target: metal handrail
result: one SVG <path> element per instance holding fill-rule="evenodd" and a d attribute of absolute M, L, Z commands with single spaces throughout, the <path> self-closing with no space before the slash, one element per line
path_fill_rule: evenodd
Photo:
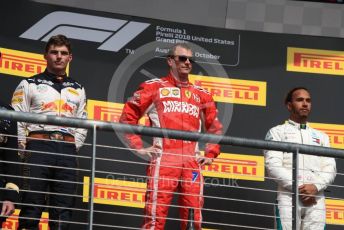
<path fill-rule="evenodd" d="M 123 133 L 133 133 L 146 136 L 165 137 L 183 140 L 195 141 L 228 145 L 274 150 L 286 152 L 294 152 L 298 151 L 303 154 L 324 156 L 327 157 L 332 157 L 344 159 L 344 150 L 325 147 L 314 146 L 301 144 L 289 143 L 277 141 L 269 141 L 220 135 L 199 133 L 193 132 L 175 130 L 141 126 L 130 125 L 112 122 L 65 117 L 61 117 L 49 115 L 44 115 L 40 114 L 19 112 L 6 110 L 0 110 L 0 118 L 4 118 L 16 121 L 20 121 L 32 123 L 58 125 L 71 127 L 82 128 L 93 130 L 94 126 L 98 130 L 111 131 L 115 131 Z"/>
<path fill-rule="evenodd" d="M 244 147 L 273 150 L 293 153 L 293 162 L 292 177 L 293 181 L 292 190 L 292 228 L 296 229 L 299 222 L 297 213 L 298 205 L 298 162 L 298 157 L 299 153 L 310 155 L 315 155 L 327 157 L 331 157 L 344 159 L 344 150 L 331 148 L 300 144 L 282 142 L 278 141 L 269 141 L 220 135 L 199 133 L 184 131 L 132 125 L 111 122 L 65 117 L 20 112 L 5 110 L 0 110 L 0 118 L 23 122 L 44 124 L 82 128 L 93 130 L 93 147 L 91 177 L 91 188 L 95 187 L 94 186 L 95 163 L 96 151 L 95 153 L 96 140 L 96 130 L 113 131 L 124 133 L 131 133 L 154 137 L 170 138 L 183 140 L 196 141 L 206 143 L 214 143 Z M 89 230 L 92 230 L 93 220 L 93 190 L 91 189 L 90 200 Z"/>

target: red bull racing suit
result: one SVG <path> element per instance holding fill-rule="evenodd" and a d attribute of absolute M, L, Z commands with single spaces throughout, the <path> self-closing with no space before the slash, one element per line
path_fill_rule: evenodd
<path fill-rule="evenodd" d="M 298 213 L 302 221 L 299 226 L 303 226 L 302 229 L 307 230 L 323 230 L 325 226 L 326 215 L 324 191 L 334 180 L 336 173 L 336 164 L 334 159 L 332 158 L 300 154 L 298 158 L 299 162 L 299 171 L 298 186 L 305 184 L 314 184 L 319 192 L 316 196 L 316 204 L 305 207 L 300 201 Z M 265 151 L 265 161 L 268 174 L 278 183 L 278 193 L 277 197 L 278 205 L 276 209 L 276 229 L 291 230 L 292 228 L 292 153 L 276 151 Z M 280 141 L 287 142 L 320 146 L 329 147 L 329 137 L 324 133 L 314 129 L 306 125 L 301 125 L 289 119 L 285 124 L 274 127 L 267 133 L 266 140 Z"/>
<path fill-rule="evenodd" d="M 195 209 L 194 215 L 197 229 L 201 229 L 201 222 L 202 220 L 201 209 L 203 205 L 203 180 L 200 167 L 196 160 L 196 156 L 199 152 L 198 146 L 197 142 L 188 141 L 165 138 L 154 138 L 153 145 L 161 150 L 162 154 L 156 159 L 152 160 L 147 169 L 147 186 L 145 210 L 145 215 L 143 229 L 164 229 L 165 221 L 174 192 L 178 190 L 179 194 L 180 215 L 182 220 L 182 229 L 186 228 L 189 207 Z M 217 117 L 217 110 L 211 95 L 205 90 L 190 83 L 182 83 L 177 81 L 172 75 L 159 79 L 154 79 L 144 82 L 124 106 L 123 112 L 119 122 L 124 123 L 136 125 L 141 117 L 147 113 L 153 127 L 157 127 L 196 132 L 200 132 L 202 122 L 205 131 L 214 134 L 222 134 L 222 126 Z M 126 139 L 130 147 L 136 149 L 143 149 L 143 142 L 140 136 L 132 134 L 126 134 Z M 220 145 L 208 143 L 205 149 L 205 156 L 211 158 L 217 157 L 220 152 Z"/>
<path fill-rule="evenodd" d="M 71 211 L 62 207 L 73 207 L 74 203 L 74 198 L 65 194 L 75 194 L 76 190 L 76 183 L 65 183 L 62 181 L 68 181 L 75 182 L 77 178 L 76 171 L 68 168 L 76 168 L 77 164 L 75 156 L 77 151 L 82 145 L 86 137 L 87 130 L 76 128 L 19 122 L 18 127 L 19 142 L 26 144 L 27 163 L 41 165 L 37 166 L 30 165 L 28 169 L 30 178 L 54 179 L 58 181 L 51 181 L 35 179 L 30 179 L 28 184 L 32 192 L 27 192 L 23 194 L 23 205 L 20 215 L 19 228 L 32 229 L 38 229 L 39 219 L 44 208 L 45 200 L 45 194 L 38 191 L 46 191 L 50 186 L 50 192 L 62 195 L 50 195 L 49 199 L 51 206 L 57 206 L 62 208 L 50 208 L 49 213 L 49 223 L 50 229 L 65 229 L 67 225 L 64 221 L 68 221 L 71 217 Z M 67 117 L 87 118 L 86 107 L 86 97 L 84 88 L 74 80 L 64 75 L 63 80 L 59 79 L 53 74 L 46 71 L 22 81 L 18 86 L 13 94 L 12 103 L 13 108 L 18 111 Z M 31 152 L 29 150 L 48 152 L 56 154 L 47 154 Z M 53 141 L 57 138 L 66 142 L 61 142 Z M 32 137 L 39 138 L 44 140 L 39 140 L 29 139 Z M 58 154 L 66 154 L 69 156 L 63 156 Z M 44 167 L 46 164 L 53 167 Z M 65 168 L 53 168 L 56 166 Z M 29 204 L 36 204 L 34 207 Z M 63 220 L 58 223 L 57 220 Z"/>

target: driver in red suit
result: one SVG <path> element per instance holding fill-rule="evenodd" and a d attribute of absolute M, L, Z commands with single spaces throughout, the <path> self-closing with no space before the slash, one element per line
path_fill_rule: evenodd
<path fill-rule="evenodd" d="M 150 159 L 150 164 L 147 169 L 147 186 L 144 223 L 142 229 L 164 229 L 169 206 L 174 192 L 178 191 L 182 229 L 186 228 L 189 209 L 194 209 L 194 218 L 196 229 L 201 229 L 203 200 L 203 178 L 201 174 L 201 166 L 211 163 L 220 154 L 220 148 L 218 144 L 207 144 L 205 148 L 205 156 L 199 154 L 198 142 L 165 138 L 154 138 L 152 147 L 144 148 L 141 137 L 134 134 L 126 134 L 125 138 L 130 148 L 134 148 L 139 155 Z M 205 90 L 190 83 L 188 76 L 192 68 L 192 51 L 186 44 L 176 44 L 170 51 L 167 59 L 167 63 L 170 69 L 168 76 L 158 79 L 149 80 L 141 84 L 139 88 L 124 106 L 120 122 L 128 124 L 137 125 L 139 120 L 143 115 L 147 113 L 153 127 L 157 127 L 195 132 L 200 132 L 202 128 L 208 133 L 215 134 L 222 134 L 222 126 L 217 117 L 217 109 L 211 95 Z"/>

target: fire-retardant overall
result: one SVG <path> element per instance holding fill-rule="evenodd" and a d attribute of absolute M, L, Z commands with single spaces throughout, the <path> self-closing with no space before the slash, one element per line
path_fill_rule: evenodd
<path fill-rule="evenodd" d="M 69 195 L 76 194 L 76 188 L 77 172 L 76 174 L 77 162 L 76 155 L 77 151 L 82 145 L 86 137 L 87 130 L 78 128 L 18 122 L 18 142 L 26 144 L 26 160 L 30 165 L 26 171 L 31 179 L 29 181 L 29 189 L 32 191 L 23 193 L 23 205 L 20 213 L 19 226 L 20 229 L 38 229 L 39 219 L 46 203 L 46 197 L 45 192 L 50 188 L 49 202 L 51 207 L 52 205 L 60 208 L 49 208 L 49 225 L 50 229 L 66 229 L 72 216 L 72 210 L 63 208 L 73 208 L 75 198 Z M 12 100 L 12 105 L 17 111 L 66 117 L 87 118 L 86 107 L 86 97 L 84 88 L 77 82 L 71 78 L 65 75 L 62 80 L 59 80 L 56 75 L 46 71 L 22 81 L 15 90 Z"/>
<path fill-rule="evenodd" d="M 325 204 L 324 190 L 333 182 L 336 175 L 336 164 L 334 158 L 323 157 L 312 155 L 306 155 L 300 154 L 298 158 L 299 162 L 299 182 L 298 186 L 305 184 L 314 184 L 319 192 L 316 196 L 316 204 L 309 206 L 304 206 L 300 201 L 297 213 L 302 221 L 299 226 L 304 230 L 323 230 L 325 226 L 326 215 Z M 277 229 L 292 230 L 292 153 L 276 151 L 265 151 L 265 158 L 267 173 L 275 180 L 278 185 L 278 193 L 277 197 L 278 205 L 276 209 L 276 225 Z M 324 133 L 314 129 L 305 124 L 299 124 L 289 119 L 285 124 L 274 127 L 267 132 L 266 140 L 280 141 L 287 142 L 320 146 L 329 147 L 329 137 Z"/>
<path fill-rule="evenodd" d="M 199 154 L 198 143 L 196 142 L 166 138 L 154 138 L 153 142 L 153 146 L 160 149 L 162 154 L 157 159 L 153 159 L 147 169 L 147 186 L 145 210 L 145 215 L 143 229 L 164 229 L 169 206 L 171 202 L 174 192 L 178 191 L 179 195 L 180 215 L 182 222 L 182 229 L 186 228 L 189 207 L 194 208 L 195 212 L 195 224 L 197 229 L 201 229 L 201 222 L 202 220 L 201 209 L 203 205 L 203 179 L 200 166 L 196 159 L 196 155 Z M 222 126 L 217 117 L 217 110 L 211 95 L 207 91 L 188 82 L 178 82 L 172 75 L 168 75 L 167 77 L 149 80 L 141 84 L 139 88 L 125 105 L 119 122 L 136 125 L 141 117 L 145 114 L 147 114 L 153 127 L 165 128 L 195 132 L 200 132 L 203 124 L 204 129 L 207 133 L 218 134 L 222 134 Z M 143 148 L 143 142 L 140 136 L 132 134 L 126 134 L 125 136 L 130 148 L 139 149 Z M 218 156 L 220 152 L 219 145 L 207 143 L 205 150 L 205 157 L 214 158 Z"/>

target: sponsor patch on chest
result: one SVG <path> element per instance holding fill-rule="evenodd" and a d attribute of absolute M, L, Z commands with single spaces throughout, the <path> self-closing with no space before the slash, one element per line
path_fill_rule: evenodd
<path fill-rule="evenodd" d="M 186 102 L 174 101 L 163 101 L 163 113 L 174 113 L 178 112 L 179 113 L 183 113 L 188 114 L 197 118 L 199 117 L 199 110 L 200 110 L 198 106 Z"/>
<path fill-rule="evenodd" d="M 160 98 L 179 98 L 181 97 L 180 93 L 180 89 L 176 87 L 163 87 L 165 88 L 160 88 L 159 91 Z"/>
<path fill-rule="evenodd" d="M 48 85 L 44 84 L 39 84 L 37 87 L 37 91 L 40 93 L 46 93 L 48 90 Z"/>
<path fill-rule="evenodd" d="M 311 134 L 313 144 L 314 143 L 320 145 L 322 144 L 321 141 L 320 137 L 315 133 L 313 131 Z"/>
<path fill-rule="evenodd" d="M 68 92 L 76 96 L 80 96 L 79 95 L 78 91 L 72 88 L 68 88 Z"/>

